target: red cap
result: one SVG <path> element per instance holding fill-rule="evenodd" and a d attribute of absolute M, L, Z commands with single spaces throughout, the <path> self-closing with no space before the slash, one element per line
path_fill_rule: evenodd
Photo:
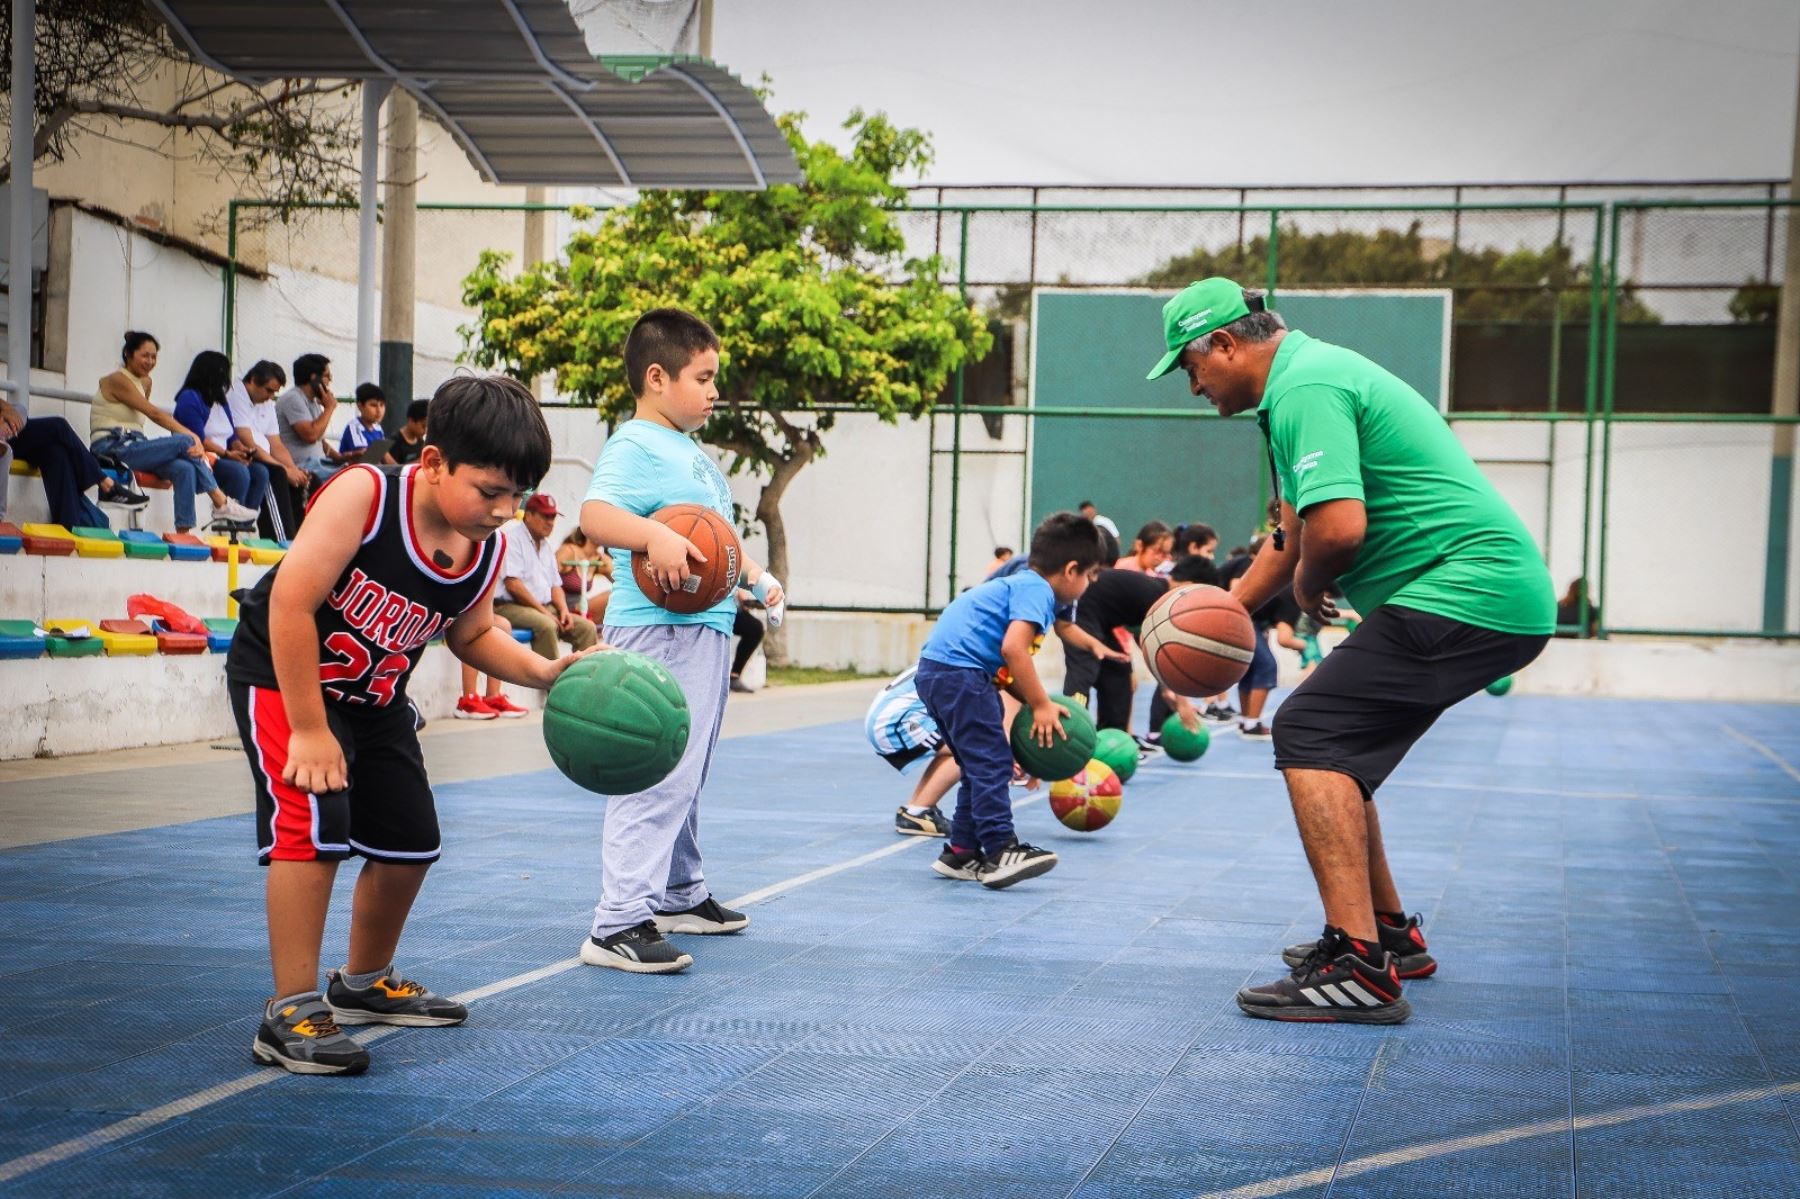
<path fill-rule="evenodd" d="M 524 511 L 531 513 L 554 517 L 558 515 L 558 509 L 554 498 L 547 493 L 540 492 L 531 496 L 524 504 Z"/>

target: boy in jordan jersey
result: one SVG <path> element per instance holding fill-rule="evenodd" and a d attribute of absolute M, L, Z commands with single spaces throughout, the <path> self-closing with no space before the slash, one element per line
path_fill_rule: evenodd
<path fill-rule="evenodd" d="M 439 856 L 439 831 L 406 683 L 428 642 L 442 635 L 455 655 L 482 673 L 545 690 L 577 655 L 549 662 L 493 627 L 491 595 L 504 553 L 504 539 L 493 535 L 550 467 L 551 440 L 536 401 L 519 382 L 497 376 L 455 378 L 437 389 L 429 440 L 417 464 L 401 467 L 353 466 L 319 489 L 289 553 L 246 597 L 226 666 L 230 698 L 255 783 L 259 861 L 267 867 L 267 910 L 275 989 L 252 1047 L 257 1060 L 298 1073 L 362 1073 L 368 1053 L 338 1028 L 340 1024 L 452 1025 L 466 1020 L 466 1008 L 402 977 L 392 964 L 400 933 L 428 868 Z M 355 854 L 366 859 L 355 888 L 347 964 L 317 990 L 321 941 L 337 862 Z"/>

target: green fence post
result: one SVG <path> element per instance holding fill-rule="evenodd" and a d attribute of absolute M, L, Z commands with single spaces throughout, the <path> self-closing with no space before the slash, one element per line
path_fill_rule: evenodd
<path fill-rule="evenodd" d="M 935 406 L 928 414 L 927 479 L 926 511 L 924 524 L 925 534 L 924 561 L 924 583 L 921 608 L 930 609 L 930 585 L 932 558 L 932 539 L 934 506 L 935 444 Z"/>
<path fill-rule="evenodd" d="M 1587 331 L 1587 347 L 1583 394 L 1584 452 L 1583 504 L 1581 526 L 1582 543 L 1580 563 L 1580 577 L 1583 581 L 1578 614 L 1580 637 L 1588 637 L 1591 586 L 1587 583 L 1592 575 L 1591 548 L 1593 463 L 1593 426 L 1598 390 L 1603 287 L 1606 270 L 1602 263 L 1602 250 L 1606 244 L 1606 209 L 1596 206 L 1594 213 L 1593 245 L 1590 260 L 1589 309 Z"/>
<path fill-rule="evenodd" d="M 1602 435 L 1599 534 L 1598 588 L 1602 605 L 1596 636 L 1605 640 L 1608 632 L 1604 614 L 1610 601 L 1608 586 L 1608 550 L 1610 503 L 1610 476 L 1612 449 L 1612 417 L 1615 405 L 1617 364 L 1617 323 L 1619 290 L 1618 263 L 1620 219 L 1623 206 L 1614 204 L 1608 249 L 1608 287 L 1606 296 L 1604 368 L 1603 372 L 1601 422 Z"/>
<path fill-rule="evenodd" d="M 961 451 L 964 399 L 965 368 L 959 365 L 955 374 L 953 394 L 955 425 L 953 431 L 949 558 L 947 570 L 946 604 L 955 598 L 958 546 Z M 964 208 L 960 213 L 958 280 L 959 295 L 967 303 L 967 261 L 969 238 L 970 211 Z"/>
<path fill-rule="evenodd" d="M 226 356 L 235 360 L 233 341 L 235 330 L 235 307 L 237 276 L 238 225 L 239 201 L 233 198 L 228 204 L 228 237 L 227 260 L 223 269 L 224 299 L 222 342 Z"/>

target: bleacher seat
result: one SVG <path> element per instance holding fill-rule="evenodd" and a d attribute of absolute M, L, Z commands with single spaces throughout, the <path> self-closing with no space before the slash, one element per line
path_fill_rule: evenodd
<path fill-rule="evenodd" d="M 132 472 L 139 491 L 160 490 L 172 490 L 172 483 L 152 473 L 141 471 Z M 140 528 L 139 520 L 145 507 L 139 506 L 128 510 L 127 515 L 129 528 L 135 531 Z"/>
<path fill-rule="evenodd" d="M 214 653 L 223 653 L 229 650 L 238 622 L 236 618 L 205 618 L 204 623 L 208 631 L 207 638 L 209 650 Z"/>
<path fill-rule="evenodd" d="M 251 559 L 256 565 L 273 565 L 281 561 L 286 551 L 284 547 L 274 540 L 257 537 L 253 538 L 240 538 L 240 543 L 249 548 Z"/>
<path fill-rule="evenodd" d="M 511 634 L 514 640 L 522 644 L 530 645 L 533 639 L 533 636 L 530 630 L 516 627 L 511 630 Z"/>
<path fill-rule="evenodd" d="M 170 558 L 180 561 L 213 561 L 213 552 L 211 547 L 191 533 L 165 533 L 161 538 L 169 547 Z"/>
<path fill-rule="evenodd" d="M 69 530 L 75 539 L 77 555 L 87 558 L 122 558 L 125 554 L 124 544 L 114 532 L 108 528 L 96 526 L 77 526 Z"/>
<path fill-rule="evenodd" d="M 171 629 L 161 619 L 153 619 L 150 623 L 150 630 L 156 640 L 158 652 L 168 655 L 203 654 L 210 649 L 210 639 L 207 633 L 178 632 Z"/>
<path fill-rule="evenodd" d="M 105 645 L 98 637 L 93 635 L 96 625 L 92 622 L 74 619 L 50 619 L 43 622 L 43 626 L 50 635 L 46 637 L 45 649 L 49 656 L 70 658 L 96 656 L 105 652 Z"/>
<path fill-rule="evenodd" d="M 202 540 L 209 546 L 212 560 L 222 562 L 228 562 L 232 548 L 230 538 L 224 534 L 210 534 Z M 253 559 L 251 550 L 240 536 L 236 549 L 239 563 L 250 563 Z"/>
<path fill-rule="evenodd" d="M 170 546 L 155 534 L 137 529 L 128 529 L 119 531 L 119 536 L 124 545 L 125 556 L 134 559 L 167 559 L 170 555 Z"/>
<path fill-rule="evenodd" d="M 5 522 L 0 522 L 0 554 L 18 554 L 23 548 L 23 535 L 21 530 L 15 525 Z"/>
<path fill-rule="evenodd" d="M 22 527 L 23 548 L 28 553 L 46 556 L 68 556 L 75 553 L 76 545 L 73 535 L 60 525 L 36 523 L 28 523 Z"/>
<path fill-rule="evenodd" d="M 42 656 L 45 651 L 45 637 L 30 620 L 0 620 L 0 659 L 27 659 Z"/>
<path fill-rule="evenodd" d="M 97 634 L 109 656 L 141 656 L 155 654 L 158 650 L 158 640 L 143 622 L 135 620 L 115 620 L 99 621 Z"/>

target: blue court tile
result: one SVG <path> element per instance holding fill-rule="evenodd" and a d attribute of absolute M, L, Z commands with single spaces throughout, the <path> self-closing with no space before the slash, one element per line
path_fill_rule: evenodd
<path fill-rule="evenodd" d="M 488 1095 L 550 1067 L 594 1045 L 593 1038 L 466 1027 L 407 1029 L 371 1048 L 372 1063 L 367 1084 L 371 1091 L 470 1099 Z"/>
<path fill-rule="evenodd" d="M 1770 1087 L 1737 1087 L 1689 1078 L 1575 1075 L 1577 1179 L 1582 1196 L 1618 1197 L 1800 1195 L 1800 1149 L 1790 1115 Z M 1684 1101 L 1715 1104 L 1698 1110 L 1682 1110 Z"/>

